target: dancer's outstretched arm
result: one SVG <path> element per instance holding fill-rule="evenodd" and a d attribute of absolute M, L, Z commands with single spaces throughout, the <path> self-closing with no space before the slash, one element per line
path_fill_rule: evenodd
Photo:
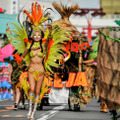
<path fill-rule="evenodd" d="M 27 48 L 29 47 L 26 47 L 24 52 L 21 57 L 24 58 L 27 54 L 29 49 Z"/>

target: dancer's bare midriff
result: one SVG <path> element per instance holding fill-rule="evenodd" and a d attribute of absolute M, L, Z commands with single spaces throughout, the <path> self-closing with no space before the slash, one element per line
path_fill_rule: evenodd
<path fill-rule="evenodd" d="M 43 58 L 41 58 L 37 56 L 36 56 L 32 58 L 31 57 L 30 66 L 29 64 L 29 69 L 35 71 L 43 71 L 44 70 L 43 63 L 42 65 Z"/>

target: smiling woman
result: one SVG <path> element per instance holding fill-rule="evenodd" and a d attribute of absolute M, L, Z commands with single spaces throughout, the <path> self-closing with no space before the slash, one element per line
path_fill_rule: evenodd
<path fill-rule="evenodd" d="M 41 44 L 42 42 L 42 37 L 44 36 L 41 36 L 41 31 L 35 30 L 37 31 L 34 31 L 32 36 L 33 40 L 31 45 L 29 45 L 30 43 L 28 44 L 29 46 L 26 47 L 25 51 L 22 56 L 22 57 L 26 57 L 25 56 L 28 52 L 29 50 L 30 54 L 30 61 L 31 61 L 29 66 L 28 75 L 30 87 L 30 92 L 29 90 L 30 95 L 29 96 L 30 102 L 29 111 L 27 115 L 29 117 L 32 119 L 33 119 L 35 111 L 37 106 L 37 102 L 35 103 L 34 108 L 32 113 L 32 101 L 31 97 L 32 99 L 35 91 L 35 101 L 37 101 L 38 101 L 39 97 L 39 95 L 43 79 L 44 79 L 44 68 L 42 63 L 43 59 L 43 49 Z"/>
<path fill-rule="evenodd" d="M 29 100 L 29 110 L 27 116 L 30 120 L 34 120 L 35 110 L 36 112 L 37 103 L 40 103 L 45 93 L 49 92 L 50 90 L 47 85 L 44 81 L 44 76 L 48 76 L 47 77 L 51 76 L 53 77 L 55 73 L 52 68 L 54 67 L 56 68 L 60 68 L 61 70 L 61 67 L 67 59 L 65 59 L 64 54 L 68 54 L 69 52 L 64 50 L 63 44 L 62 43 L 69 41 L 70 37 L 69 33 L 65 30 L 60 28 L 57 24 L 49 25 L 47 29 L 45 31 L 43 28 L 43 24 L 47 19 L 48 21 L 48 17 L 44 17 L 44 13 L 40 5 L 36 2 L 37 3 L 32 3 L 31 12 L 26 11 L 25 9 L 24 12 L 27 16 L 26 17 L 26 23 L 30 23 L 29 24 L 31 28 L 29 32 L 27 33 L 24 27 L 21 23 L 15 24 L 17 23 L 11 23 L 14 27 L 6 29 L 8 38 L 13 45 L 22 55 L 20 58 L 20 61 L 27 60 L 26 61 L 27 66 L 28 64 L 28 71 L 26 72 L 21 73 L 20 78 L 19 78 L 21 86 L 25 92 Z M 34 105 L 32 106 L 33 101 L 34 101 Z M 30 42 L 29 38 L 30 39 L 32 40 Z M 20 65 L 22 62 L 19 63 L 19 64 Z M 28 33 L 30 32 L 31 34 Z"/>

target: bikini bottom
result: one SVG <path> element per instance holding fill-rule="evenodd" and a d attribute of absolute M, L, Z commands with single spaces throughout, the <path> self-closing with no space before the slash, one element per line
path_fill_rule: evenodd
<path fill-rule="evenodd" d="M 42 71 L 37 71 L 29 69 L 28 72 L 33 75 L 36 81 L 40 80 L 40 78 L 43 74 L 44 76 L 44 70 Z"/>

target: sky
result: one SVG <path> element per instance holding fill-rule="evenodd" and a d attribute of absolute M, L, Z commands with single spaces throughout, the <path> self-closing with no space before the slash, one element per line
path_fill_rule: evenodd
<path fill-rule="evenodd" d="M 73 0 L 77 3 L 78 2 L 80 6 L 80 8 L 100 8 L 100 0 Z"/>
<path fill-rule="evenodd" d="M 60 0 L 63 2 L 67 3 L 68 1 L 74 3 L 78 3 L 79 4 L 81 8 L 100 8 L 100 0 Z M 42 1 L 60 1 L 58 0 L 39 0 Z"/>
<path fill-rule="evenodd" d="M 68 5 L 72 4 L 77 3 L 79 4 L 80 8 L 98 8 L 99 10 L 100 6 L 100 0 L 61 0 L 62 2 Z M 30 1 L 48 1 L 53 2 L 54 1 L 59 2 L 59 0 L 20 0 L 23 5 L 29 2 Z"/>

